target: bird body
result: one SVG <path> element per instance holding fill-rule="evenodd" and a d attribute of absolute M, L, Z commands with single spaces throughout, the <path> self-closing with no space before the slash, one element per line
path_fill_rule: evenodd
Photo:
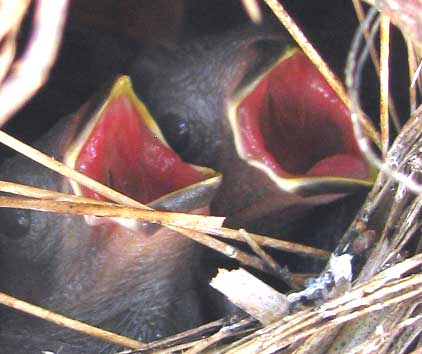
<path fill-rule="evenodd" d="M 3 292 L 71 317 L 143 341 L 150 341 L 202 324 L 202 316 L 196 289 L 196 267 L 200 251 L 192 241 L 172 230 L 156 225 L 141 224 L 138 230 L 129 229 L 107 218 L 94 226 L 87 223 L 85 217 L 14 209 L 1 209 L 0 218 L 10 220 L 10 228 L 3 228 L 0 236 L 1 250 L 0 286 Z M 120 77 L 102 98 L 93 100 L 74 116 L 63 119 L 41 140 L 40 149 L 91 177 L 158 209 L 207 214 L 209 203 L 220 177 L 212 170 L 184 163 L 169 147 L 146 108 L 133 92 L 128 77 Z M 48 350 L 63 353 L 87 353 L 112 351 L 113 347 L 77 333 L 21 314 L 4 310 L 0 336 L 5 344 L 1 352 L 27 353 L 27 347 L 33 345 L 33 352 Z M 0 171 L 2 179 L 63 192 L 67 192 L 102 200 L 99 195 L 78 185 L 22 156 L 5 160 Z M 22 347 L 19 338 L 26 343 Z"/>

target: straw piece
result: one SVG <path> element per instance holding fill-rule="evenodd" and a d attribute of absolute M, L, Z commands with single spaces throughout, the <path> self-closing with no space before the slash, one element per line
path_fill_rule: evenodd
<path fill-rule="evenodd" d="M 300 244 L 292 242 L 281 240 L 271 237 L 264 236 L 248 232 L 248 235 L 252 237 L 260 246 L 265 247 L 269 247 L 283 251 L 304 255 L 325 259 L 329 259 L 331 252 Z M 236 230 L 228 228 L 222 227 L 221 228 L 209 229 L 205 229 L 201 231 L 217 236 L 238 241 L 244 242 L 244 238 L 240 230 Z"/>
<path fill-rule="evenodd" d="M 134 349 L 141 348 L 144 344 L 141 342 L 107 331 L 98 328 L 79 321 L 74 320 L 64 316 L 15 298 L 3 293 L 0 293 L 0 303 L 13 308 L 43 319 L 47 320 L 63 327 L 69 328 L 114 344 Z"/>
<path fill-rule="evenodd" d="M 257 0 L 241 0 L 243 6 L 245 10 L 252 22 L 256 24 L 260 24 L 261 23 L 263 18 L 261 9 L 260 8 Z"/>
<path fill-rule="evenodd" d="M 91 205 L 91 210 L 95 211 L 92 205 L 115 206 L 119 206 L 116 212 L 122 217 L 130 215 L 125 214 L 127 209 L 114 203 L 97 200 L 63 193 L 5 181 L 0 181 L 0 191 L 14 194 L 25 197 L 62 202 L 87 203 Z M 247 232 L 249 236 L 253 237 L 254 241 L 263 247 L 269 247 L 288 252 L 326 259 L 330 256 L 330 252 L 295 243 L 255 234 Z M 209 223 L 207 222 L 207 226 L 203 232 L 229 239 L 245 242 L 244 238 L 240 231 L 222 227 L 218 228 L 209 228 Z M 51 203 L 51 209 L 55 207 L 55 203 Z M 74 210 L 69 210 L 69 213 L 74 213 Z M 129 209 L 130 213 L 134 209 Z M 136 209 L 138 213 L 141 210 Z M 88 209 L 84 210 L 88 213 Z"/>
<path fill-rule="evenodd" d="M 386 156 L 390 145 L 389 133 L 390 135 L 389 122 L 388 106 L 389 104 L 389 56 L 390 34 L 390 21 L 388 17 L 381 15 L 380 34 L 380 119 L 381 135 L 382 153 L 385 158 Z"/>
<path fill-rule="evenodd" d="M 217 276 L 212 279 L 210 285 L 225 295 L 230 301 L 253 317 L 260 321 L 263 325 L 267 325 L 278 320 L 288 313 L 288 303 L 285 295 L 278 292 L 245 270 L 241 268 L 236 270 L 230 271 L 223 269 L 219 269 Z"/>
<path fill-rule="evenodd" d="M 107 205 L 71 202 L 67 201 L 55 201 L 31 198 L 24 198 L 4 197 L 0 196 L 0 208 L 3 207 L 44 211 L 81 215 L 94 215 L 102 217 L 118 217 L 132 219 L 139 219 L 146 222 L 171 225 L 176 226 L 183 226 L 187 225 L 192 228 L 208 225 L 214 223 L 218 225 L 220 222 L 219 217 L 213 222 L 214 217 L 208 217 L 208 216 L 169 212 L 146 210 L 124 207 L 117 205 Z"/>
<path fill-rule="evenodd" d="M 223 327 L 220 331 L 202 340 L 197 343 L 189 350 L 183 353 L 188 354 L 197 354 L 204 353 L 205 350 L 218 342 L 220 342 L 227 338 L 232 336 L 241 334 L 241 330 L 246 326 L 250 325 L 251 319 L 247 318 L 240 321 L 231 325 Z M 245 332 L 249 332 L 249 330 L 243 330 L 243 335 Z"/>
<path fill-rule="evenodd" d="M 6 181 L 0 181 L 0 191 L 25 197 L 41 199 L 48 200 L 65 201 L 74 202 L 95 204 L 102 205 L 113 205 L 115 206 L 119 204 L 88 198 L 87 198 L 70 194 L 58 192 L 30 186 Z"/>
<path fill-rule="evenodd" d="M 401 125 L 398 113 L 392 97 L 390 94 L 389 99 L 389 103 L 388 105 L 393 124 L 397 131 L 400 131 Z M 377 51 L 372 43 L 368 43 L 369 46 L 369 51 L 373 65 L 374 65 L 375 71 L 378 77 L 380 77 L 380 63 Z M 355 10 L 357 16 L 360 23 L 362 24 L 365 18 L 365 13 L 363 9 L 361 0 L 352 0 Z M 365 40 L 368 42 L 369 34 L 368 29 L 365 29 L 364 32 Z"/>
<path fill-rule="evenodd" d="M 56 57 L 62 34 L 68 2 L 67 0 L 38 0 L 35 4 L 34 26 L 28 46 L 20 58 L 14 65 L 6 81 L 2 83 L 0 90 L 0 126 L 4 125 L 7 120 L 22 107 L 25 103 L 45 82 Z M 27 6 L 27 2 L 19 2 Z M 5 4 L 11 3 L 11 1 L 6 1 Z"/>
<path fill-rule="evenodd" d="M 300 285 L 293 280 L 290 273 L 286 267 L 282 268 L 268 253 L 263 250 L 250 234 L 241 228 L 239 231 L 253 251 L 262 259 L 271 271 L 275 276 L 281 279 L 292 288 L 298 290 L 303 284 L 302 282 Z"/>
<path fill-rule="evenodd" d="M 404 36 L 411 40 L 416 50 L 421 57 L 422 55 L 422 4 L 421 0 L 364 0 L 368 3 L 374 6 L 384 15 L 388 16 L 395 25 L 403 32 Z"/>

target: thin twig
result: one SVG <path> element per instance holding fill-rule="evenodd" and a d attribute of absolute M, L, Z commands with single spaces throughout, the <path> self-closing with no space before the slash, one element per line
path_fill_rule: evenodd
<path fill-rule="evenodd" d="M 266 252 L 263 250 L 253 237 L 244 230 L 242 229 L 239 231 L 253 251 L 261 258 L 272 272 L 276 276 L 284 281 L 288 285 L 292 288 L 296 290 L 300 288 L 304 284 L 300 284 L 300 285 L 293 281 L 287 268 L 287 267 L 283 268 Z"/>
<path fill-rule="evenodd" d="M 255 268 L 264 272 L 269 272 L 260 258 L 251 255 L 223 242 L 205 234 L 192 230 L 174 226 L 168 225 L 167 227 L 182 234 L 183 235 L 188 237 L 195 241 L 200 243 L 219 252 L 232 259 L 234 259 L 244 264 Z"/>
<path fill-rule="evenodd" d="M 192 348 L 185 352 L 185 354 L 198 354 L 204 351 L 205 349 L 222 340 L 237 334 L 239 328 L 243 328 L 247 325 L 249 325 L 254 321 L 249 318 L 247 318 L 227 327 L 223 327 L 221 330 L 196 344 Z"/>
<path fill-rule="evenodd" d="M 389 17 L 392 23 L 396 25 L 408 39 L 412 41 L 414 47 L 419 56 L 422 56 L 422 4 L 421 0 L 364 0 L 369 4 L 373 6 L 383 14 Z"/>
<path fill-rule="evenodd" d="M 34 198 L 20 198 L 0 196 L 0 208 L 10 208 L 27 209 L 77 215 L 93 215 L 101 217 L 115 217 L 144 220 L 144 222 L 162 224 L 176 226 L 183 226 L 187 224 L 191 227 L 196 227 L 201 228 L 201 224 L 207 225 L 211 222 L 213 217 L 199 215 L 171 212 L 167 212 L 147 210 L 125 207 L 118 205 L 106 205 L 95 203 L 91 204 L 86 202 L 82 203 L 68 201 L 46 200 Z M 186 224 L 186 218 L 188 219 Z"/>
<path fill-rule="evenodd" d="M 422 88 L 416 84 L 421 82 L 420 77 L 421 70 L 422 66 L 422 62 L 421 60 L 418 66 L 418 59 L 412 43 L 412 42 L 406 39 L 406 43 L 408 54 L 408 66 L 410 82 L 409 89 L 409 96 L 410 112 L 415 112 L 417 105 L 417 87 Z"/>
<path fill-rule="evenodd" d="M 227 318 L 223 318 L 205 324 L 189 330 L 179 333 L 175 335 L 154 341 L 146 344 L 140 349 L 135 351 L 137 353 L 150 352 L 162 348 L 173 347 L 181 342 L 187 342 L 194 338 L 202 337 L 210 333 L 214 333 L 220 329 L 226 324 L 231 321 Z M 132 353 L 132 350 L 128 351 L 123 351 L 115 354 L 127 354 Z"/>
<path fill-rule="evenodd" d="M 0 82 L 2 83 L 11 69 L 11 65 L 15 57 L 17 44 L 16 40 L 21 24 L 30 4 L 29 0 L 6 0 L 1 3 L 0 20 L 0 39 L 1 43 L 0 50 Z"/>
<path fill-rule="evenodd" d="M 0 37 L 3 38 L 8 34 L 11 29 L 18 28 L 20 25 L 26 12 L 28 9 L 30 2 L 29 0 L 7 0 L 1 2 L 0 21 Z"/>
<path fill-rule="evenodd" d="M 114 206 L 119 206 L 116 212 L 123 217 L 129 217 L 129 214 L 125 214 L 125 208 L 120 205 L 114 203 L 57 192 L 11 182 L 0 181 L 0 191 L 25 197 L 56 201 L 61 202 L 86 203 L 93 205 Z M 325 259 L 329 258 L 331 253 L 327 251 L 307 246 L 292 242 L 280 240 L 270 237 L 248 233 L 258 243 L 264 247 L 268 247 L 292 253 L 300 254 Z M 207 222 L 205 228 L 197 225 L 198 231 L 229 239 L 245 242 L 240 231 L 222 227 L 216 228 L 209 228 L 211 222 Z M 87 214 L 90 209 L 95 216 L 95 208 L 86 209 Z M 204 218 L 210 221 L 209 217 L 204 216 Z M 54 204 L 51 204 L 51 208 L 54 209 Z M 73 213 L 70 209 L 69 213 Z"/>
<path fill-rule="evenodd" d="M 257 24 L 261 23 L 263 18 L 261 9 L 257 0 L 241 0 L 243 6 L 245 11 L 253 23 Z"/>
<path fill-rule="evenodd" d="M 370 163 L 389 176 L 403 184 L 410 190 L 417 194 L 422 193 L 422 185 L 416 181 L 400 172 L 394 167 L 393 168 L 379 159 L 377 155 L 373 150 L 368 140 L 362 130 L 360 118 L 361 114 L 359 94 L 362 70 L 366 59 L 368 55 L 368 44 L 360 51 L 363 38 L 363 33 L 364 29 L 372 25 L 369 41 L 373 41 L 377 30 L 379 26 L 379 20 L 372 21 L 377 14 L 376 9 L 371 9 L 368 13 L 368 15 L 364 22 L 355 34 L 346 65 L 346 82 L 352 105 L 351 112 L 352 123 L 356 139 L 361 150 Z M 422 113 L 422 108 L 415 111 L 410 119 L 414 121 L 418 122 Z M 403 130 L 407 129 L 405 126 L 400 133 L 403 135 Z"/>
<path fill-rule="evenodd" d="M 390 135 L 388 110 L 389 100 L 389 57 L 390 35 L 390 21 L 388 17 L 381 15 L 380 36 L 380 119 L 381 135 L 382 153 L 384 158 L 385 158 L 389 149 L 389 133 Z"/>
<path fill-rule="evenodd" d="M 7 80 L 3 83 L 0 89 L 0 126 L 2 126 L 14 113 L 18 111 L 31 96 L 43 85 L 47 78 L 56 56 L 62 34 L 63 26 L 65 19 L 68 0 L 38 0 L 35 7 L 34 28 L 27 48 L 19 61 L 15 64 L 13 69 Z"/>
<path fill-rule="evenodd" d="M 72 202 L 85 203 L 114 206 L 119 204 L 83 197 L 74 195 L 60 192 L 43 189 L 11 182 L 4 181 L 0 181 L 0 191 L 25 197 L 41 199 L 47 200 L 64 201 Z"/>
<path fill-rule="evenodd" d="M 393 124 L 397 132 L 401 130 L 401 125 L 399 117 L 393 100 L 390 94 L 389 99 L 389 109 Z M 380 76 L 380 64 L 377 51 L 372 43 L 368 43 L 369 47 L 369 51 L 371 58 L 371 60 L 374 66 L 377 75 L 379 79 Z M 361 0 L 352 0 L 358 20 L 359 20 L 360 24 L 364 21 L 365 15 L 362 5 Z M 365 40 L 368 41 L 369 34 L 368 29 L 364 31 Z"/>
<path fill-rule="evenodd" d="M 416 86 L 417 82 L 418 84 L 419 90 L 422 91 L 421 88 L 422 85 L 419 83 L 421 82 L 420 77 L 422 69 L 422 60 L 420 60 L 418 65 L 417 66 L 417 67 L 413 73 L 413 78 L 412 76 L 410 86 Z"/>
<path fill-rule="evenodd" d="M 7 74 L 10 69 L 10 66 L 14 59 L 15 54 L 16 50 L 16 39 L 18 28 L 13 28 L 6 37 L 2 39 L 1 51 L 0 52 L 0 82 L 4 82 L 3 81 Z"/>
<path fill-rule="evenodd" d="M 172 346 L 173 347 L 162 349 L 152 351 L 154 352 L 150 352 L 148 353 L 155 354 L 167 354 L 182 353 L 186 353 L 184 352 L 198 343 L 199 343 L 203 340 L 196 340 L 186 343 L 179 344 Z M 129 353 L 136 353 L 140 352 L 136 350 L 137 351 L 132 351 Z"/>
<path fill-rule="evenodd" d="M 260 246 L 265 247 L 269 247 L 283 251 L 325 259 L 329 258 L 332 252 L 292 242 L 281 240 L 271 237 L 264 236 L 248 232 L 248 233 Z M 201 230 L 207 233 L 217 236 L 242 242 L 244 242 L 243 236 L 239 230 L 235 230 L 224 227 L 206 230 Z"/>
<path fill-rule="evenodd" d="M 259 322 L 250 317 L 249 318 L 242 320 L 237 319 L 235 323 L 233 320 L 224 318 L 195 328 L 178 334 L 171 337 L 166 338 L 147 344 L 140 349 L 134 350 L 126 350 L 115 354 L 140 354 L 144 353 L 163 354 L 170 354 L 183 351 L 207 341 L 208 337 L 203 338 L 210 329 L 217 334 L 216 329 L 220 330 L 224 326 L 234 326 L 241 327 L 238 332 L 231 333 L 230 335 L 241 335 L 257 329 L 259 326 Z M 200 335 L 203 339 L 195 340 L 189 340 L 189 338 L 197 338 Z M 182 341 L 186 341 L 178 345 L 177 343 Z M 249 328 L 247 329 L 241 329 L 243 328 Z"/>
<path fill-rule="evenodd" d="M 144 344 L 141 342 L 95 327 L 79 321 L 74 320 L 46 309 L 36 306 L 24 301 L 15 298 L 3 293 L 0 293 L 0 302 L 7 306 L 29 314 L 39 318 L 44 319 L 63 327 L 69 328 L 114 344 L 134 349 L 141 348 Z"/>

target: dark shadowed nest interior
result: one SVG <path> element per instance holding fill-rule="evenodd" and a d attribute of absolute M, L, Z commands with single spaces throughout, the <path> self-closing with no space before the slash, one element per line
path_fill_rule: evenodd
<path fill-rule="evenodd" d="M 164 0 L 24 1 L 9 0 L 0 5 L 0 114 L 1 132 L 0 203 L 0 353 L 182 353 L 422 353 L 422 112 L 421 103 L 422 7 L 421 0 L 346 0 L 342 1 L 268 0 Z M 24 257 L 39 258 L 56 241 L 48 241 L 46 248 L 28 243 L 36 235 L 10 236 L 28 230 L 25 209 L 50 214 L 47 222 L 54 226 L 62 215 L 79 215 L 102 231 L 117 220 L 115 228 L 126 227 L 121 220 L 138 219 L 131 227 L 144 236 L 138 245 L 129 232 L 118 231 L 111 246 L 90 234 L 93 252 L 81 253 L 71 240 L 68 246 L 75 254 L 54 269 L 39 262 L 26 274 Z M 126 282 L 137 276 L 113 249 L 126 235 L 141 252 L 152 252 L 146 279 L 152 283 L 141 296 L 154 299 L 160 292 L 161 277 L 176 276 L 166 302 L 178 304 L 179 289 L 194 278 L 194 298 L 161 313 L 160 324 L 143 331 L 130 316 L 144 312 L 131 308 L 126 316 L 115 315 L 116 303 L 131 302 Z M 77 112 L 77 119 L 63 129 L 81 137 L 97 133 L 95 143 L 105 136 L 114 143 L 101 145 L 105 166 L 90 165 L 90 146 L 72 140 L 71 150 L 60 152 L 67 139 L 52 140 L 56 150 L 43 150 L 53 133 L 45 135 L 60 118 Z M 306 85 L 320 69 L 319 87 L 330 100 L 312 105 L 313 121 L 301 128 L 281 119 L 277 127 L 271 116 L 305 115 Z M 65 176 L 64 188 L 49 188 L 38 169 L 12 159 L 18 152 Z M 164 112 L 178 103 L 183 112 L 210 112 L 212 124 L 196 125 Z M 213 122 L 225 89 L 234 86 L 225 123 Z M 108 111 L 103 126 L 80 126 L 78 121 Z M 335 125 L 325 116 L 334 112 L 334 101 L 343 106 L 345 119 Z M 81 295 L 80 306 L 94 305 L 78 311 L 71 293 L 80 285 L 80 289 L 101 288 Z M 140 140 L 149 146 L 141 163 L 127 146 L 138 146 Z M 93 279 L 77 275 L 79 268 L 104 266 Z M 274 87 L 267 104 L 257 109 L 263 86 Z M 55 287 L 66 289 L 51 300 L 28 305 L 32 297 L 48 298 Z M 152 185 L 144 195 L 133 182 L 138 172 L 143 184 Z M 57 283 L 42 283 L 44 273 L 57 271 Z M 118 120 L 120 108 L 131 115 L 130 127 Z M 187 77 L 195 89 L 185 92 L 177 85 Z M 65 228 L 81 236 L 85 229 L 66 223 Z M 279 33 L 291 43 L 279 53 Z M 191 136 L 200 125 L 207 132 L 204 139 Z M 85 179 L 71 169 L 79 170 L 110 188 Z M 265 111 L 264 123 L 253 120 L 257 110 Z M 152 84 L 145 88 L 135 80 L 137 74 Z M 271 107 L 283 100 L 286 109 L 278 113 Z M 260 155 L 260 142 L 275 156 Z M 42 228 L 44 217 L 32 217 L 31 222 Z M 278 191 L 292 206 L 282 209 Z M 298 80 L 288 61 L 297 59 Z M 252 134 L 259 124 L 263 132 L 256 141 Z M 134 127 L 142 111 L 142 131 Z M 171 247 L 180 247 L 180 259 L 173 255 Z M 20 141 L 46 152 L 44 157 Z M 28 290 L 19 290 L 20 282 L 31 284 Z M 163 242 L 148 242 L 148 237 L 161 237 Z M 123 139 L 113 140 L 117 133 L 127 132 Z M 160 257 L 169 264 L 162 271 Z M 293 96 L 275 96 L 290 90 Z M 129 254 L 132 263 L 137 261 L 137 254 Z M 326 142 L 321 152 L 314 146 Z M 157 157 L 148 154 L 161 148 Z M 104 301 L 107 310 L 96 308 Z M 114 278 L 106 272 L 116 268 Z M 316 108 L 326 109 L 319 117 Z M 176 325 L 170 327 L 170 314 Z M 100 321 L 98 313 L 107 313 Z"/>

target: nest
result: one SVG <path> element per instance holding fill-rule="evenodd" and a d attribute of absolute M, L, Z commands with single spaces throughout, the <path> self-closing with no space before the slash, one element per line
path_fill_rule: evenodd
<path fill-rule="evenodd" d="M 251 316 L 244 318 L 225 318 L 163 340 L 146 344 L 98 329 L 2 294 L 0 298 L 3 304 L 73 329 L 131 349 L 123 353 L 169 353 L 174 352 L 203 353 L 208 352 L 231 353 L 421 353 L 422 245 L 421 239 L 422 227 L 422 109 L 417 102 L 421 83 L 417 65 L 422 57 L 422 4 L 417 0 L 397 1 L 366 1 L 378 9 L 365 12 L 360 1 L 353 1 L 361 23 L 351 47 L 347 63 L 346 89 L 320 57 L 278 1 L 265 0 L 266 4 L 280 20 L 310 59 L 318 66 L 329 83 L 351 110 L 355 132 L 361 148 L 371 163 L 380 170 L 377 180 L 354 220 L 338 244 L 322 274 L 304 289 L 285 296 L 268 287 L 247 272 L 221 272 L 213 285 Z M 71 169 L 0 131 L 0 141 L 15 150 L 108 198 L 112 204 L 6 182 L 0 182 L 0 191 L 16 195 L 0 197 L 1 207 L 24 208 L 70 214 L 126 217 L 161 223 L 252 268 L 282 272 L 279 265 L 263 250 L 262 246 L 328 259 L 329 254 L 322 250 L 223 227 L 221 218 L 148 210 L 141 204 Z M 0 57 L 2 84 L 0 88 L 0 124 L 4 123 L 12 117 L 46 80 L 57 53 L 66 14 L 67 1 L 36 2 L 34 6 L 34 26 L 24 52 L 17 57 L 17 36 L 31 2 L 23 1 L 5 1 L 0 10 L 2 43 Z M 411 117 L 398 117 L 389 104 L 393 124 L 389 119 L 388 57 L 390 20 L 403 34 L 406 40 L 409 60 Z M 362 66 L 370 53 L 381 78 L 380 133 L 363 112 L 359 101 L 362 77 Z M 243 0 L 242 4 L 252 21 L 260 21 L 262 5 L 253 0 Z M 237 250 L 212 236 L 246 242 L 259 257 Z M 406 120 L 405 126 L 399 128 L 394 142 L 390 145 L 389 125 L 398 125 L 399 120 Z M 252 292 L 232 293 L 233 282 L 246 285 Z M 377 59 L 374 42 L 379 27 L 381 63 Z M 304 276 L 285 276 L 292 284 L 303 284 Z M 362 262 L 351 270 L 350 259 L 358 255 Z M 375 144 L 381 152 L 382 160 L 374 150 Z"/>

